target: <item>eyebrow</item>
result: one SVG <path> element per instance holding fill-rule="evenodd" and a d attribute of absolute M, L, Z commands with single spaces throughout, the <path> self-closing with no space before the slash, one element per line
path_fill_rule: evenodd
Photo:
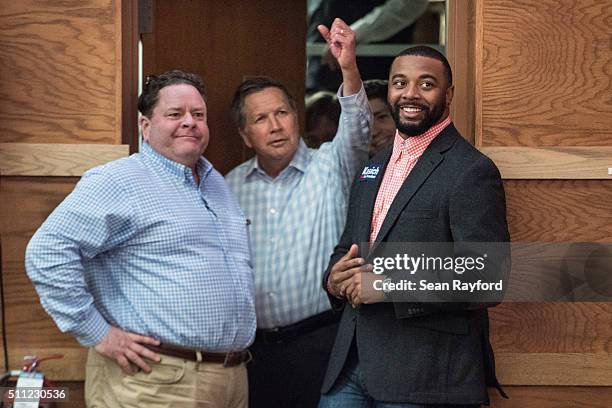
<path fill-rule="evenodd" d="M 431 74 L 424 74 L 420 76 L 419 75 L 419 79 L 431 79 L 435 81 L 438 81 L 438 78 Z"/>
<path fill-rule="evenodd" d="M 168 111 L 175 110 L 180 111 L 184 110 L 182 106 L 170 106 L 165 109 Z M 196 107 L 193 108 L 192 111 L 195 110 L 202 110 L 202 111 L 206 110 L 206 108 L 203 104 L 202 106 Z"/>
<path fill-rule="evenodd" d="M 426 73 L 419 76 L 418 79 L 422 80 L 423 79 L 431 79 L 435 81 L 438 81 L 438 77 L 437 79 L 433 74 Z M 406 75 L 402 74 L 397 74 L 391 77 L 392 80 L 399 78 L 406 78 Z"/>

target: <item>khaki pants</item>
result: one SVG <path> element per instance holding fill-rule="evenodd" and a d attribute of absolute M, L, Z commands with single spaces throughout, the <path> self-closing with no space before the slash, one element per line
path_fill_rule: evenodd
<path fill-rule="evenodd" d="M 175 407 L 188 408 L 192 407 L 205 408 L 246 408 L 248 404 L 248 392 L 246 368 L 244 364 L 233 367 L 225 367 L 221 364 L 203 362 L 199 363 L 173 357 L 161 355 L 161 361 L 156 363 L 146 360 L 153 370 L 148 374 L 141 371 L 132 376 L 125 374 L 114 360 L 108 359 L 91 348 L 88 355 L 86 370 L 85 395 L 87 408 L 140 408 Z"/>

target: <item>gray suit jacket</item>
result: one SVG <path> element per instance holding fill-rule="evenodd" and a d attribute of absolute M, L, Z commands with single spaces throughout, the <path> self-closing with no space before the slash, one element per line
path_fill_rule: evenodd
<path fill-rule="evenodd" d="M 354 309 L 344 301 L 329 295 L 334 310 L 343 310 L 339 329 L 322 389 L 323 394 L 329 392 L 337 380 L 346 360 L 352 342 L 356 341 L 360 368 L 367 390 L 373 398 L 383 401 L 441 404 L 475 404 L 488 403 L 486 385 L 499 386 L 495 376 L 493 354 L 489 341 L 487 309 L 485 304 L 396 302 L 364 305 Z M 359 254 L 369 260 L 375 256 L 380 242 L 509 242 L 504 191 L 500 174 L 493 162 L 464 140 L 451 123 L 434 139 L 403 184 L 389 210 L 371 252 Z M 353 184 L 346 226 L 340 241 L 333 253 L 323 283 L 325 288 L 331 267 L 345 254 L 353 243 L 369 242 L 372 213 L 378 190 L 391 154 L 391 146 L 365 164 L 370 168 L 381 166 L 376 179 L 357 178 Z"/>

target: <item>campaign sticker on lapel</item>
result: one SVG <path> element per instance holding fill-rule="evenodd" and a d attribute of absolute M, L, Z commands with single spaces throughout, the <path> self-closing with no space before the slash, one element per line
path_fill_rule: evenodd
<path fill-rule="evenodd" d="M 372 166 L 366 166 L 362 171 L 360 176 L 360 180 L 372 180 L 376 179 L 380 171 L 380 165 L 374 165 Z"/>

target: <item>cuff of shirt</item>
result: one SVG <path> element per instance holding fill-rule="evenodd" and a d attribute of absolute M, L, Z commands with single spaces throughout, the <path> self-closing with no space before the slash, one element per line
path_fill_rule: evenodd
<path fill-rule="evenodd" d="M 77 330 L 73 333 L 81 345 L 87 347 L 91 347 L 101 342 L 108 333 L 110 326 L 101 314 L 92 305 L 91 311 L 87 318 L 83 319 Z"/>
<path fill-rule="evenodd" d="M 337 94 L 338 100 L 341 106 L 342 112 L 357 112 L 361 106 L 368 106 L 367 96 L 362 82 L 360 90 L 356 93 L 352 95 L 344 96 L 344 84 L 341 84 L 338 90 Z"/>

